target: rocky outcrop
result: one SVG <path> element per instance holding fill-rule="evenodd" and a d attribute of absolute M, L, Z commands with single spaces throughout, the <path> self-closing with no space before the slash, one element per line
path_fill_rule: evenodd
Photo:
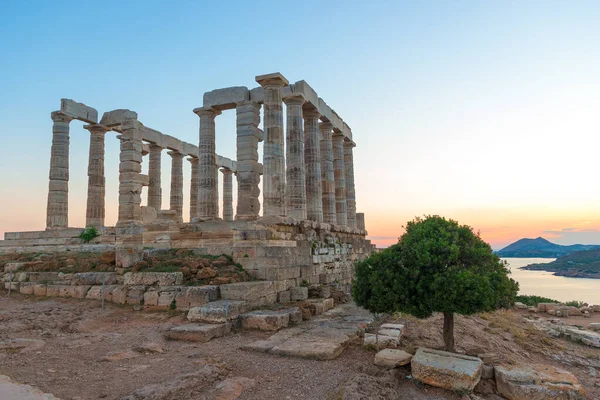
<path fill-rule="evenodd" d="M 543 400 L 547 399 L 560 400 L 584 400 L 586 396 L 576 377 L 569 372 L 552 366 L 544 365 L 526 365 L 510 366 L 503 365 L 499 366 L 495 366 L 495 375 L 498 392 L 509 400 Z"/>
<path fill-rule="evenodd" d="M 430 385 L 456 391 L 462 391 L 471 392 L 480 380 L 482 372 L 483 363 L 481 359 L 474 357 L 437 350 L 427 349 L 422 348 L 417 350 L 411 361 L 412 375 L 417 380 Z"/>

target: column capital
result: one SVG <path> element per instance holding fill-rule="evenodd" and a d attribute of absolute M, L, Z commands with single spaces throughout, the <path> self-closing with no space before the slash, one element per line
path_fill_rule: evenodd
<path fill-rule="evenodd" d="M 180 151 L 172 150 L 170 151 L 168 151 L 167 154 L 174 158 L 181 159 L 185 156 L 184 154 L 179 152 Z"/>
<path fill-rule="evenodd" d="M 320 118 L 321 116 L 320 112 L 313 106 L 309 107 L 305 106 L 311 103 L 306 103 L 306 104 L 303 108 L 303 117 L 306 118 Z"/>
<path fill-rule="evenodd" d="M 149 149 L 153 151 L 162 151 L 163 149 L 163 147 L 158 145 L 154 143 L 149 143 Z"/>
<path fill-rule="evenodd" d="M 111 130 L 111 129 L 103 125 L 97 124 L 87 124 L 89 125 L 84 125 L 83 128 L 87 130 L 91 133 L 103 134 Z"/>
<path fill-rule="evenodd" d="M 303 95 L 299 94 L 293 94 L 284 98 L 283 97 L 283 102 L 288 106 L 296 105 L 298 106 L 302 106 L 306 101 Z"/>
<path fill-rule="evenodd" d="M 281 73 L 277 72 L 273 73 L 261 75 L 255 77 L 256 82 L 260 84 L 262 87 L 273 86 L 283 87 L 289 85 L 289 82 Z"/>
<path fill-rule="evenodd" d="M 51 113 L 51 119 L 55 122 L 66 122 L 68 123 L 74 119 L 70 116 L 60 111 L 55 111 Z"/>
<path fill-rule="evenodd" d="M 334 138 L 341 139 L 343 142 L 345 138 L 344 133 L 334 128 L 332 137 Z"/>
<path fill-rule="evenodd" d="M 350 139 L 349 140 L 346 136 L 344 142 L 344 147 L 347 148 L 352 148 L 356 147 L 356 143 Z"/>
<path fill-rule="evenodd" d="M 233 171 L 231 169 L 227 168 L 221 168 L 220 171 L 225 175 L 233 174 Z"/>
<path fill-rule="evenodd" d="M 200 117 L 207 117 L 214 118 L 222 113 L 221 112 L 221 111 L 215 108 L 211 107 L 199 107 L 201 108 L 196 108 L 192 111 Z"/>
<path fill-rule="evenodd" d="M 190 157 L 186 159 L 193 165 L 198 165 L 199 161 L 200 160 L 196 157 Z"/>
<path fill-rule="evenodd" d="M 325 121 L 327 122 L 323 122 L 319 123 L 319 130 L 331 131 L 333 128 L 333 126 L 331 122 Z"/>

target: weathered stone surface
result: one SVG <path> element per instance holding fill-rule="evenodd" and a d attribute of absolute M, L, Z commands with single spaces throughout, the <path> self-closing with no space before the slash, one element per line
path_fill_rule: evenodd
<path fill-rule="evenodd" d="M 543 400 L 547 399 L 566 400 L 584 400 L 586 396 L 576 377 L 568 371 L 551 366 L 543 365 L 526 365 L 510 366 L 503 365 L 499 366 L 495 366 L 495 374 L 498 393 L 511 400 Z"/>
<path fill-rule="evenodd" d="M 143 286 L 130 286 L 127 291 L 125 303 L 134 305 L 138 304 L 142 304 L 144 299 L 145 287 Z"/>
<path fill-rule="evenodd" d="M 373 334 L 365 333 L 363 343 L 364 346 L 374 346 L 379 349 L 386 348 L 396 348 L 399 343 L 398 339 L 395 337 L 387 336 L 379 334 Z"/>
<path fill-rule="evenodd" d="M 384 349 L 379 351 L 375 356 L 374 364 L 381 367 L 390 368 L 394 368 L 398 366 L 402 366 L 410 363 L 413 356 L 409 353 L 402 350 Z"/>
<path fill-rule="evenodd" d="M 436 350 L 419 348 L 411 361 L 412 374 L 414 378 L 424 383 L 434 386 L 457 391 L 472 391 L 479 381 L 481 377 L 483 362 L 478 358 Z"/>
<path fill-rule="evenodd" d="M 238 87 L 231 87 L 219 89 L 204 93 L 203 100 L 203 107 L 213 107 L 220 110 L 234 109 L 237 103 L 250 100 L 250 93 L 247 87 L 240 86 Z"/>
<path fill-rule="evenodd" d="M 595 331 L 600 331 L 600 323 L 590 323 L 588 326 L 589 329 Z"/>
<path fill-rule="evenodd" d="M 14 262 L 12 263 L 6 263 L 4 267 L 4 272 L 8 273 L 9 272 L 15 272 L 21 269 L 27 265 L 27 263 L 25 262 Z"/>
<path fill-rule="evenodd" d="M 103 281 L 105 285 L 113 285 L 117 283 L 117 278 L 116 273 L 112 272 L 87 272 L 83 273 L 75 273 L 71 281 L 71 285 L 102 285 Z"/>
<path fill-rule="evenodd" d="M 133 350 L 128 350 L 124 351 L 117 351 L 108 353 L 108 354 L 100 359 L 100 361 L 104 361 L 113 362 L 139 357 L 140 355 L 139 353 Z"/>
<path fill-rule="evenodd" d="M 82 103 L 75 102 L 74 100 L 68 99 L 61 99 L 61 112 L 75 119 L 90 123 L 98 123 L 98 114 L 97 110 Z"/>
<path fill-rule="evenodd" d="M 338 357 L 344 350 L 344 343 L 339 341 L 327 340 L 323 338 L 317 338 L 309 341 L 305 340 L 307 338 L 299 338 L 295 339 L 291 339 L 270 349 L 270 353 L 278 355 L 295 357 L 322 360 L 332 360 Z"/>
<path fill-rule="evenodd" d="M 187 318 L 193 322 L 224 323 L 229 320 L 236 319 L 239 315 L 245 311 L 246 306 L 246 302 L 237 300 L 218 300 L 199 307 L 194 307 L 189 310 Z"/>
<path fill-rule="evenodd" d="M 291 301 L 291 292 L 288 290 L 279 292 L 278 291 L 277 298 L 278 303 L 287 303 Z"/>
<path fill-rule="evenodd" d="M 525 310 L 527 309 L 527 305 L 524 304 L 520 302 L 515 302 L 514 307 L 518 309 L 521 309 Z"/>
<path fill-rule="evenodd" d="M 141 272 L 135 273 L 129 272 L 123 275 L 123 284 L 127 286 L 138 285 L 144 285 L 149 286 L 153 285 L 164 286 L 168 286 L 181 285 L 183 282 L 183 273 L 179 272 Z"/>
<path fill-rule="evenodd" d="M 20 284 L 19 291 L 21 294 L 28 295 L 33 295 L 34 293 L 34 286 L 37 284 L 33 282 L 24 282 Z"/>
<path fill-rule="evenodd" d="M 188 310 L 193 307 L 197 307 L 218 299 L 219 297 L 219 286 L 210 286 L 188 287 L 181 288 L 181 290 L 177 292 L 175 297 L 177 309 L 184 310 Z"/>
<path fill-rule="evenodd" d="M 281 311 L 262 310 L 259 310 L 240 315 L 241 323 L 243 329 L 270 331 L 276 331 L 289 325 L 289 314 Z"/>
<path fill-rule="evenodd" d="M 143 252 L 139 250 L 130 248 L 128 249 L 120 249 L 115 252 L 115 263 L 117 267 L 124 268 L 130 268 L 135 264 L 143 260 Z M 140 220 L 141 218 L 141 206 L 140 208 Z"/>
<path fill-rule="evenodd" d="M 105 112 L 102 117 L 100 121 L 101 125 L 109 126 L 110 127 L 122 124 L 126 120 L 134 119 L 133 120 L 138 119 L 138 114 L 134 111 L 126 109 L 116 109 L 116 110 Z"/>
<path fill-rule="evenodd" d="M 0 375 L 0 399 L 9 400 L 61 400 L 50 394 L 41 392 L 40 390 L 32 386 L 18 383 L 10 379 L 8 376 Z"/>
<path fill-rule="evenodd" d="M 262 298 L 267 296 L 276 294 L 275 287 L 271 281 L 256 281 L 252 282 L 242 282 L 230 284 L 220 285 L 220 290 L 221 298 L 233 300 L 241 300 L 255 303 Z"/>
<path fill-rule="evenodd" d="M 302 301 L 308 299 L 308 287 L 294 287 L 290 288 L 291 301 Z"/>
<path fill-rule="evenodd" d="M 187 324 L 174 327 L 169 330 L 166 335 L 168 339 L 175 340 L 203 342 L 207 342 L 213 338 L 220 337 L 226 334 L 226 324 Z"/>

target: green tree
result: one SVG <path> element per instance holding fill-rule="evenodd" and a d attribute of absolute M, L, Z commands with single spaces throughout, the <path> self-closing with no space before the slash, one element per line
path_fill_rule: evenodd
<path fill-rule="evenodd" d="M 467 315 L 511 306 L 518 291 L 518 284 L 508 276 L 510 272 L 506 264 L 493 253 L 491 247 L 480 238 L 470 227 L 439 216 L 426 216 L 407 223 L 406 232 L 395 245 L 376 253 L 356 265 L 353 286 L 353 296 L 357 304 L 375 313 L 404 312 L 419 318 L 428 318 L 436 311 L 444 314 L 443 336 L 446 351 L 454 351 L 454 313 Z"/>

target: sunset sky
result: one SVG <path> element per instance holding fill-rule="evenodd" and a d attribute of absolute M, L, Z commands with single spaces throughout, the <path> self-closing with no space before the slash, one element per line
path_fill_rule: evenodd
<path fill-rule="evenodd" d="M 596 1 L 343 1 L 281 1 L 175 2 L 151 1 L 101 2 L 61 1 L 1 2 L 0 7 L 0 181 L 0 235 L 7 231 L 44 230 L 52 127 L 50 112 L 60 108 L 60 98 L 71 98 L 104 112 L 122 107 L 137 111 L 143 124 L 197 145 L 199 120 L 191 110 L 202 105 L 203 92 L 230 86 L 257 87 L 254 76 L 279 71 L 291 81 L 305 79 L 352 128 L 355 142 L 355 172 L 358 211 L 365 213 L 369 235 L 380 248 L 396 242 L 406 221 L 423 214 L 439 214 L 472 226 L 496 249 L 523 237 L 544 237 L 559 244 L 600 243 L 600 145 L 600 2 Z M 78 121 L 71 122 L 70 173 L 70 226 L 84 226 L 89 135 Z M 107 225 L 117 222 L 118 142 L 113 134 L 106 135 Z M 217 153 L 235 159 L 235 112 L 230 111 L 216 118 Z M 170 157 L 163 152 L 163 209 L 169 206 Z M 190 164 L 184 163 L 185 192 L 184 215 L 188 216 Z"/>

